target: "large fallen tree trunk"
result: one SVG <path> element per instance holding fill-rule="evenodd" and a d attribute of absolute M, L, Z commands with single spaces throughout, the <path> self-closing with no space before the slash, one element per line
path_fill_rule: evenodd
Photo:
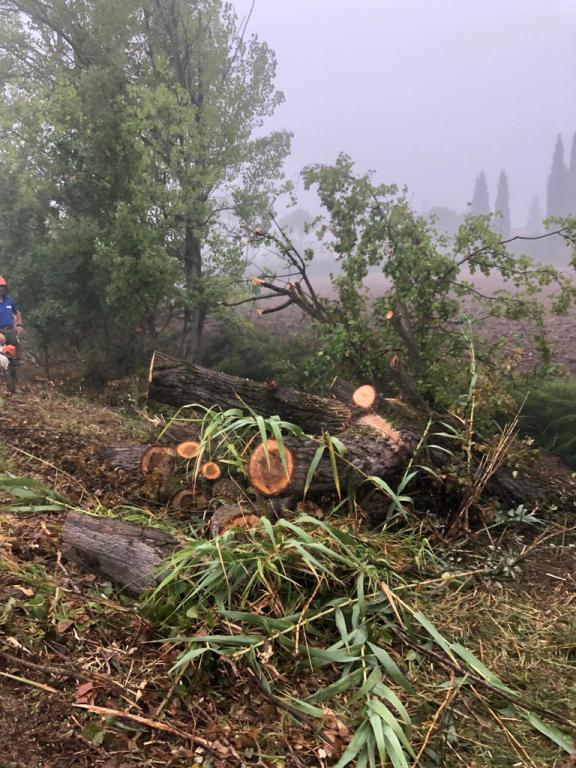
<path fill-rule="evenodd" d="M 82 567 L 88 571 L 104 577 L 130 594 L 137 595 L 158 584 L 157 570 L 160 564 L 170 556 L 177 546 L 177 542 L 169 535 L 156 529 L 139 526 L 114 519 L 93 516 L 70 512 L 67 517 L 63 531 L 63 539 L 70 557 Z"/>
<path fill-rule="evenodd" d="M 344 450 L 342 456 L 325 446 L 312 476 L 308 478 L 310 470 L 322 444 L 319 440 L 304 438 L 287 438 L 284 442 L 284 461 L 281 448 L 275 441 L 269 440 L 266 446 L 261 442 L 251 454 L 248 466 L 248 477 L 252 487 L 265 496 L 281 495 L 302 497 L 306 488 L 311 492 L 333 491 L 338 483 L 343 488 L 353 479 L 360 482 L 368 476 L 385 477 L 406 463 L 417 445 L 417 438 L 412 431 L 396 430 L 382 416 L 370 415 L 361 418 L 337 437 Z"/>
<path fill-rule="evenodd" d="M 237 377 L 186 363 L 156 352 L 152 359 L 150 368 L 148 397 L 152 400 L 175 406 L 198 404 L 207 407 L 217 406 L 223 409 L 248 407 L 263 417 L 278 415 L 281 419 L 300 425 L 307 433 L 320 434 L 326 431 L 336 435 L 350 425 L 353 419 L 353 409 L 345 404 L 334 399 L 320 397 L 283 387 L 273 382 L 263 383 Z"/>

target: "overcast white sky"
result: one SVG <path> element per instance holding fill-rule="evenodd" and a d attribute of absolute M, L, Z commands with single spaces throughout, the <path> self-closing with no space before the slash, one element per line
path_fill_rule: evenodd
<path fill-rule="evenodd" d="M 308 162 L 332 162 L 341 150 L 351 154 L 360 170 L 375 169 L 382 181 L 408 184 L 419 210 L 440 204 L 463 210 L 470 199 L 475 176 L 483 169 L 487 174 L 493 204 L 498 173 L 503 168 L 509 175 L 513 224 L 523 225 L 531 197 L 537 193 L 544 205 L 546 179 L 557 134 L 562 133 L 568 151 L 576 128 L 576 0 L 257 0 L 250 29 L 271 45 L 278 57 L 278 86 L 285 92 L 286 100 L 272 124 L 295 132 L 292 156 L 286 168 L 292 177 Z M 250 0 L 233 0 L 240 16 L 250 7 Z"/>

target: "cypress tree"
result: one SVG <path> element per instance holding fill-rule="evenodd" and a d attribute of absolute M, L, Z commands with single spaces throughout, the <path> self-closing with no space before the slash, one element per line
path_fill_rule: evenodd
<path fill-rule="evenodd" d="M 544 218 L 539 197 L 535 195 L 532 199 L 528 215 L 526 226 L 526 233 L 529 235 L 541 235 L 543 228 L 542 223 Z"/>
<path fill-rule="evenodd" d="M 565 216 L 569 207 L 568 200 L 568 170 L 565 163 L 562 138 L 559 134 L 555 147 L 552 164 L 547 186 L 547 216 Z"/>
<path fill-rule="evenodd" d="M 571 215 L 576 215 L 576 134 L 575 132 L 573 139 L 571 150 L 570 163 L 568 174 L 568 185 L 567 208 L 567 213 Z"/>
<path fill-rule="evenodd" d="M 491 213 L 490 208 L 488 189 L 485 174 L 483 172 L 478 175 L 475 184 L 474 192 L 471 204 L 471 213 L 474 215 L 483 215 Z"/>
<path fill-rule="evenodd" d="M 504 240 L 510 237 L 511 227 L 509 197 L 509 187 L 506 173 L 502 171 L 499 176 L 495 206 L 495 212 L 497 215 L 494 221 L 494 227 Z"/>

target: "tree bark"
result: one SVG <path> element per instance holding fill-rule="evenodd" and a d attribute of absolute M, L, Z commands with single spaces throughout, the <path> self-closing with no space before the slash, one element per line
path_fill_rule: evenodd
<path fill-rule="evenodd" d="M 113 519 L 96 517 L 69 512 L 63 530 L 63 541 L 67 546 L 69 556 L 82 567 L 90 572 L 106 578 L 129 594 L 137 596 L 158 584 L 157 570 L 161 563 L 170 556 L 177 546 L 177 541 L 167 534 L 156 529 L 144 527 Z"/>
<path fill-rule="evenodd" d="M 207 407 L 219 406 L 223 409 L 248 407 L 264 417 L 278 415 L 281 419 L 300 425 L 305 431 L 315 434 L 321 434 L 326 431 L 336 435 L 352 423 L 353 412 L 350 407 L 333 399 L 319 397 L 279 386 L 240 378 L 176 360 L 157 352 L 153 356 L 150 369 L 148 398 L 174 406 L 197 404 Z"/>
<path fill-rule="evenodd" d="M 201 339 L 206 313 L 200 302 L 200 290 L 202 278 L 202 266 L 201 245 L 193 230 L 192 226 L 188 224 L 185 231 L 184 252 L 184 270 L 186 290 L 190 293 L 186 300 L 190 301 L 190 295 L 196 291 L 196 306 L 192 307 L 187 306 L 184 311 L 183 330 L 183 358 L 188 362 L 193 363 L 198 359 Z"/>
<path fill-rule="evenodd" d="M 117 469 L 121 469 L 130 473 L 139 473 L 141 458 L 150 446 L 145 444 L 129 445 L 116 445 L 103 448 L 98 454 L 98 459 L 112 468 Z"/>
<path fill-rule="evenodd" d="M 343 491 L 351 481 L 362 482 L 366 476 L 385 477 L 406 463 L 416 446 L 418 437 L 410 430 L 396 430 L 379 416 L 365 416 L 337 437 L 346 449 L 342 457 L 336 453 L 336 476 L 333 467 L 330 452 L 326 446 L 307 490 L 311 493 L 335 491 L 337 481 Z M 251 454 L 248 469 L 248 475 L 251 485 L 264 496 L 272 496 L 280 494 L 300 497 L 304 495 L 308 473 L 320 445 L 319 441 L 306 438 L 287 438 L 284 442 L 287 462 L 283 465 L 278 447 L 271 440 L 267 453 L 261 443 Z"/>

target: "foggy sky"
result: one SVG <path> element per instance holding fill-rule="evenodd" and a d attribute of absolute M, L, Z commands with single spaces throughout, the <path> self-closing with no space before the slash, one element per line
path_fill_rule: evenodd
<path fill-rule="evenodd" d="M 524 225 L 531 197 L 537 193 L 544 207 L 546 182 L 556 136 L 562 132 L 568 152 L 576 126 L 576 0 L 344 0 L 257 0 L 249 29 L 272 46 L 278 57 L 277 85 L 285 92 L 286 102 L 269 125 L 294 131 L 293 153 L 287 164 L 288 175 L 296 180 L 299 169 L 310 162 L 332 162 L 341 150 L 351 155 L 360 170 L 375 169 L 381 181 L 408 184 L 418 210 L 442 204 L 462 211 L 471 198 L 474 180 L 479 171 L 486 171 L 493 206 L 498 173 L 504 168 L 509 176 L 513 225 Z M 233 0 L 240 16 L 247 11 L 251 0 Z"/>

